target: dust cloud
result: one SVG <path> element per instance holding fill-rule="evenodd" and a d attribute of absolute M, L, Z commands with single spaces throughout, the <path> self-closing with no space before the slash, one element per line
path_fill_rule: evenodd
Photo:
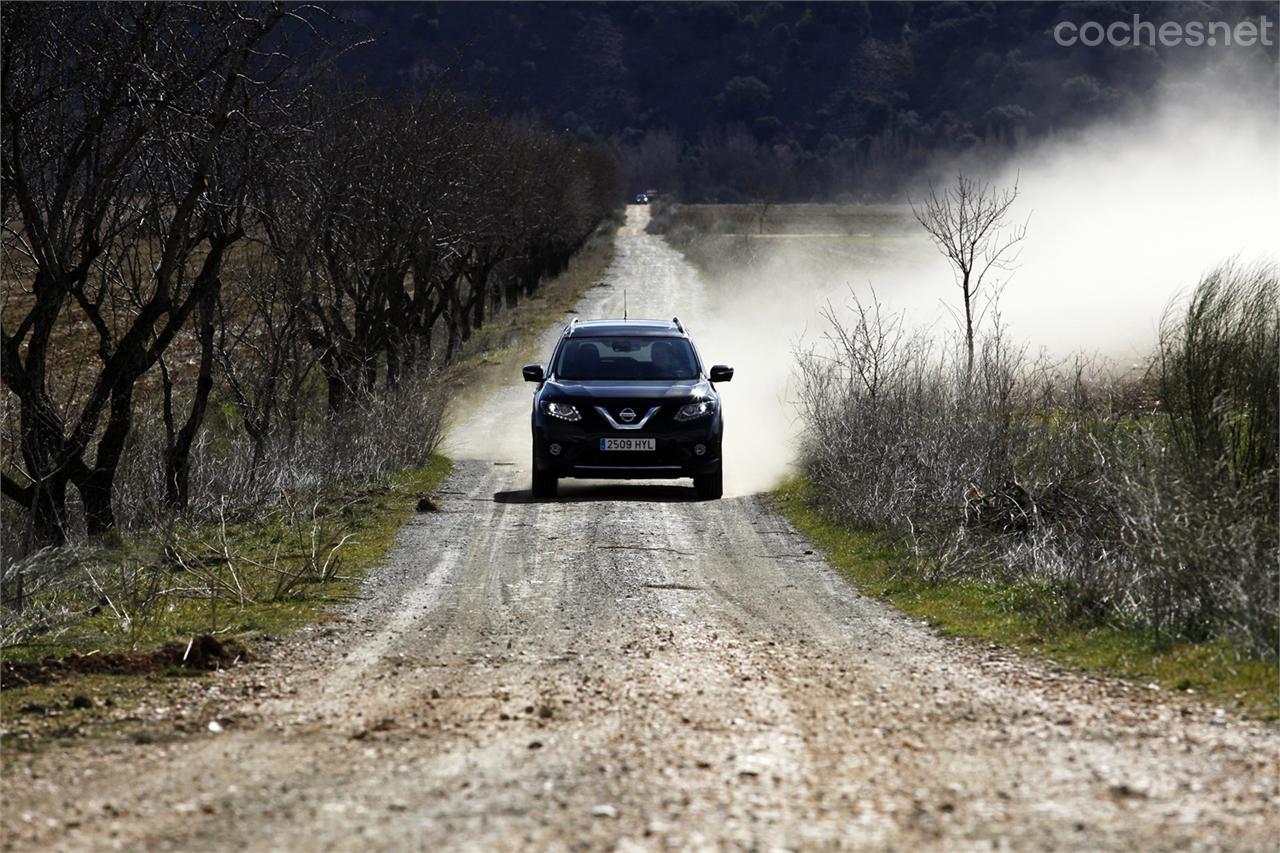
<path fill-rule="evenodd" d="M 705 361 L 733 363 L 736 373 L 733 383 L 722 388 L 726 421 L 724 445 L 726 495 L 740 495 L 767 490 L 787 476 L 796 457 L 799 428 L 793 399 L 795 352 L 819 340 L 827 327 L 821 313 L 828 303 L 839 309 L 853 292 L 867 292 L 874 281 L 876 290 L 908 289 L 928 245 L 921 238 L 900 233 L 889 235 L 810 240 L 801 235 L 781 237 L 724 235 L 706 247 L 736 259 L 724 265 L 717 259 L 700 265 L 710 286 L 710 313 L 690 323 Z"/>
<path fill-rule="evenodd" d="M 1097 127 L 1076 141 L 1044 145 L 998 179 L 1007 184 L 1020 168 L 1025 210 L 1032 213 L 1030 235 L 1016 275 L 1005 290 L 1001 305 L 1014 335 L 1059 355 L 1082 349 L 1118 359 L 1145 359 L 1153 346 L 1160 314 L 1179 293 L 1189 290 L 1206 270 L 1229 258 L 1258 259 L 1272 252 L 1280 226 L 1280 144 L 1274 105 L 1261 109 L 1239 97 L 1220 96 L 1166 102 L 1145 121 Z"/>
<path fill-rule="evenodd" d="M 1150 356 L 1162 311 L 1208 269 L 1231 257 L 1253 260 L 1271 256 L 1280 224 L 1280 144 L 1274 100 L 1223 93 L 1194 97 L 1168 86 L 1170 97 L 1141 117 L 1101 124 L 1079 134 L 1037 146 L 987 177 L 1006 185 L 1019 181 L 1018 218 L 1031 217 L 1028 237 L 1016 271 L 1004 284 L 999 306 L 1001 324 L 1028 352 L 1060 359 L 1084 351 L 1121 370 Z M 733 495 L 768 489 L 794 465 L 798 432 L 793 395 L 795 350 L 819 343 L 827 328 L 820 311 L 830 302 L 840 311 L 852 294 L 881 301 L 887 311 L 904 312 L 910 325 L 927 327 L 940 336 L 954 332 L 958 292 L 948 270 L 904 205 L 869 209 L 864 221 L 855 217 L 844 237 L 830 237 L 830 226 L 817 222 L 806 237 L 802 215 L 786 235 L 723 234 L 699 239 L 686 252 L 708 279 L 712 300 L 709 316 L 698 319 L 696 334 L 705 359 L 735 363 L 739 376 L 726 389 L 726 490 Z M 779 207 L 772 216 L 780 221 L 793 214 Z"/>

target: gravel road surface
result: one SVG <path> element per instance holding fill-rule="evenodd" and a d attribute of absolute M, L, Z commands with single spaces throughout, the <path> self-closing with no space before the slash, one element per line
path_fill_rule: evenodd
<path fill-rule="evenodd" d="M 567 484 L 559 501 L 532 503 L 527 490 L 527 395 L 514 364 L 511 383 L 458 413 L 448 450 L 460 460 L 441 497 L 442 512 L 418 515 L 404 530 L 386 566 L 369 578 L 365 596 L 335 623 L 314 627 L 282 644 L 271 662 L 248 665 L 212 678 L 222 723 L 151 743 L 102 740 L 47 751 L 11 765 L 3 786 L 5 849 L 317 850 L 1000 849 L 1277 849 L 1280 752 L 1276 729 L 1129 684 L 1084 677 L 989 646 L 944 638 L 853 589 L 757 494 L 696 503 L 687 485 Z M 704 297 L 697 275 L 664 242 L 641 231 L 646 212 L 632 208 L 606 282 L 586 296 L 584 316 L 618 315 L 625 286 L 631 316 L 695 316 Z M 725 398 L 729 429 L 745 428 L 748 417 L 733 410 L 732 387 Z"/>

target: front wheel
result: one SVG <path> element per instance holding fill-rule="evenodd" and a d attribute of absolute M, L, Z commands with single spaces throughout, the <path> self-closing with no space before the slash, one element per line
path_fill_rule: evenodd
<path fill-rule="evenodd" d="M 721 498 L 723 489 L 722 467 L 718 465 L 712 472 L 694 476 L 694 484 L 698 497 L 703 500 L 713 500 Z"/>
<path fill-rule="evenodd" d="M 558 490 L 558 479 L 555 475 L 548 472 L 542 472 L 537 469 L 535 460 L 532 476 L 532 495 L 536 498 L 555 498 Z"/>

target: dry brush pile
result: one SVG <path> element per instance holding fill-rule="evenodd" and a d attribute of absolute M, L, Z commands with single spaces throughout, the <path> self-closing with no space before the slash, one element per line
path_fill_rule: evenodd
<path fill-rule="evenodd" d="M 499 118 L 436 81 L 395 99 L 335 81 L 331 62 L 353 46 L 322 37 L 319 8 L 270 4 L 42 4 L 7 8 L 3 18 L 2 305 L 4 561 L 10 589 L 22 554 L 123 529 L 271 504 L 340 481 L 368 482 L 427 459 L 435 447 L 446 397 L 436 376 L 495 312 L 514 309 L 567 261 L 615 209 L 620 194 L 612 161 L 605 153 L 533 125 Z"/>
<path fill-rule="evenodd" d="M 914 557 L 910 569 L 932 579 L 974 578 L 1026 584 L 1049 616 L 1147 628 L 1167 637 L 1194 641 L 1224 638 L 1258 655 L 1275 657 L 1280 619 L 1277 525 L 1277 435 L 1280 430 L 1280 321 L 1276 265 L 1227 263 L 1205 275 L 1188 298 L 1170 308 L 1162 323 L 1158 348 L 1144 376 L 1117 376 L 1083 359 L 1065 365 L 1031 359 L 997 329 L 978 336 L 971 359 L 963 337 L 940 342 L 872 302 L 852 301 L 849 312 L 830 311 L 831 335 L 799 357 L 804 466 L 822 501 L 846 522 L 899 533 Z"/>

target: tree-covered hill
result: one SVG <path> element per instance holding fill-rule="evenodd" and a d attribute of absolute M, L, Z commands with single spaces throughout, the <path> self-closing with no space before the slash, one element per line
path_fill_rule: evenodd
<path fill-rule="evenodd" d="M 1274 3 L 1060 3 L 1056 2 L 764 3 L 338 3 L 330 8 L 373 36 L 372 44 L 347 56 L 346 70 L 384 89 L 410 89 L 443 72 L 471 94 L 493 99 L 501 110 L 532 114 L 555 128 L 617 147 L 635 190 L 652 186 L 707 200 L 874 195 L 892 190 L 896 176 L 913 172 L 933 154 L 987 147 L 994 153 L 1134 108 L 1147 101 L 1169 71 L 1209 59 L 1210 47 L 1063 47 L 1053 40 L 1053 27 L 1059 21 L 1131 21 L 1136 13 L 1149 21 L 1276 19 Z M 1275 82 L 1275 29 L 1271 45 L 1225 50 L 1241 77 Z"/>

